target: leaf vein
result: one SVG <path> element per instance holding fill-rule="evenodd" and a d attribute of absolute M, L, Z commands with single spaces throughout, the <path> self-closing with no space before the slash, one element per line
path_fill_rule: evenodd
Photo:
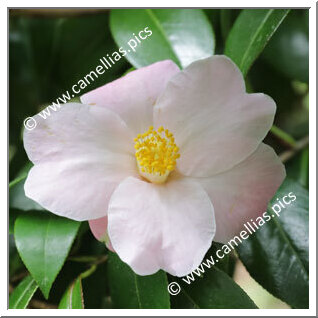
<path fill-rule="evenodd" d="M 259 26 L 254 34 L 254 35 L 249 43 L 249 44 L 242 58 L 240 65 L 240 69 L 242 69 L 242 67 L 245 63 L 245 61 L 249 53 L 249 51 L 251 47 L 254 43 L 255 40 L 259 34 L 263 26 L 268 18 L 272 13 L 274 9 L 270 9 L 266 15 L 263 19 Z"/>
<path fill-rule="evenodd" d="M 142 305 L 141 303 L 139 291 L 138 287 L 137 276 L 138 275 L 134 274 L 134 278 L 135 282 L 136 293 L 138 304 L 140 309 L 142 309 Z"/>
<path fill-rule="evenodd" d="M 14 307 L 12 308 L 15 309 L 19 308 L 19 306 L 18 306 L 22 300 L 23 297 L 27 294 L 28 290 L 35 281 L 32 277 L 31 280 L 28 284 L 25 289 L 21 294 L 19 298 L 18 298 Z M 37 287 L 34 290 L 34 292 L 29 296 L 32 296 L 33 295 Z"/>
<path fill-rule="evenodd" d="M 307 270 L 306 270 L 305 266 L 300 258 L 298 254 L 294 248 L 292 243 L 290 239 L 286 233 L 284 231 L 281 226 L 281 225 L 278 220 L 273 218 L 272 220 L 273 220 L 277 227 L 284 240 L 285 240 L 288 246 L 289 246 L 293 253 L 296 257 L 296 258 L 300 264 L 305 273 L 308 278 L 309 279 Z"/>
<path fill-rule="evenodd" d="M 145 10 L 147 13 L 159 30 L 163 38 L 167 44 L 171 51 L 177 63 L 181 66 L 181 63 L 173 48 L 165 31 L 161 25 L 155 14 L 152 10 L 153 9 L 145 9 Z"/>

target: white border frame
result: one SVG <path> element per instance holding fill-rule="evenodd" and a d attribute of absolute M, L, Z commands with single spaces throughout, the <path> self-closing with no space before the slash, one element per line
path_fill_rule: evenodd
<path fill-rule="evenodd" d="M 199 310 L 179 309 L 137 309 L 133 310 L 125 309 L 97 309 L 75 310 L 58 310 L 52 309 L 42 310 L 38 309 L 12 310 L 7 310 L 7 262 L 1 262 L 0 316 L 60 316 L 64 315 L 71 316 L 118 316 L 122 315 L 137 316 L 160 316 L 164 315 L 183 316 L 205 316 L 209 315 L 224 316 L 264 316 L 268 315 L 283 316 L 316 316 L 316 107 L 316 1 L 292 1 L 278 0 L 254 1 L 247 0 L 239 1 L 217 0 L 212 1 L 202 0 L 197 0 L 192 3 L 183 3 L 185 7 L 226 8 L 256 7 L 291 8 L 310 8 L 309 13 L 309 60 L 310 64 L 309 79 L 309 86 L 310 90 L 309 99 L 310 110 L 309 121 L 310 150 L 309 154 L 310 172 L 309 184 L 310 208 L 309 236 L 310 248 L 309 266 L 310 280 L 310 309 L 226 309 L 203 309 Z M 1 5 L 1 26 L 0 31 L 2 43 L 7 43 L 7 50 L 2 49 L 0 53 L 2 69 L 2 76 L 6 77 L 2 83 L 7 82 L 7 85 L 1 85 L 1 96 L 7 96 L 8 102 L 8 88 L 7 74 L 4 70 L 8 70 L 8 45 L 7 40 L 8 8 L 24 7 L 27 3 L 28 7 L 43 7 L 105 8 L 106 3 L 108 8 L 125 7 L 182 7 L 178 1 L 170 0 L 152 1 L 150 6 L 149 1 L 136 1 L 132 2 L 126 1 L 110 0 L 106 2 L 101 0 L 90 0 L 87 7 L 87 2 L 79 1 L 61 0 L 49 1 L 31 0 L 27 2 L 19 0 L 7 1 Z M 1 190 L 2 219 L 1 226 L 1 251 L 6 254 L 8 244 L 7 227 L 7 207 L 8 173 L 7 165 L 8 151 L 7 157 L 1 156 L 1 167 L 2 175 L 6 175 L 6 185 L 2 181 Z M 8 139 L 8 122 L 4 119 L 9 117 L 7 111 L 3 104 L 0 110 L 2 119 L 6 124 L 0 126 L 1 136 L 1 149 L 7 149 Z"/>

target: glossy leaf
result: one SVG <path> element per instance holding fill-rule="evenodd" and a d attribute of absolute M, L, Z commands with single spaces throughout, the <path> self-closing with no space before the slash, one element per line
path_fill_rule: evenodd
<path fill-rule="evenodd" d="M 309 14 L 308 10 L 292 10 L 284 22 L 275 34 L 266 48 L 263 55 L 266 61 L 287 77 L 294 80 L 299 80 L 304 82 L 308 82 L 309 64 L 309 45 L 308 24 Z"/>
<path fill-rule="evenodd" d="M 245 9 L 240 14 L 236 20 L 228 36 L 225 46 L 225 55 L 229 56 L 237 65 L 245 76 L 246 75 L 250 67 L 258 56 L 262 51 L 276 30 L 289 12 L 287 9 Z"/>
<path fill-rule="evenodd" d="M 9 301 L 9 309 L 25 309 L 33 296 L 38 287 L 38 286 L 35 281 L 31 276 L 26 276 L 14 290 L 10 296 Z"/>
<path fill-rule="evenodd" d="M 239 246 L 238 250 L 240 258 L 253 278 L 272 294 L 295 308 L 308 308 L 309 294 L 309 272 L 308 249 L 308 240 L 309 236 L 308 229 L 308 206 L 309 202 L 308 195 L 308 191 L 301 187 L 298 183 L 287 179 L 279 189 L 269 206 L 271 206 L 276 203 L 278 198 L 282 203 L 282 198 L 292 192 L 296 196 L 296 200 L 289 205 L 284 204 L 287 207 L 280 212 L 280 217 L 274 217 L 259 229 Z M 268 208 L 268 213 L 275 216 L 272 209 Z M 278 206 L 274 207 L 278 212 Z"/>
<path fill-rule="evenodd" d="M 14 180 L 10 182 L 9 187 L 9 207 L 15 209 L 24 211 L 33 210 L 43 210 L 45 209 L 36 202 L 30 199 L 25 196 L 24 188 L 24 184 L 29 171 L 32 166 L 32 162 L 30 162 L 24 166 L 19 172 L 17 176 Z"/>
<path fill-rule="evenodd" d="M 35 210 L 46 210 L 36 202 L 29 198 L 25 196 L 24 188 L 25 178 L 25 177 L 19 180 L 15 183 L 9 183 L 13 185 L 9 188 L 9 207 L 12 208 L 24 211 Z"/>
<path fill-rule="evenodd" d="M 87 75 L 92 71 L 96 71 L 96 67 L 101 64 L 100 59 L 104 57 L 107 58 L 107 53 L 110 57 L 116 49 L 116 45 L 110 33 L 109 26 L 109 14 L 104 12 L 96 15 L 89 14 L 85 16 L 73 17 L 66 19 L 60 19 L 56 26 L 56 31 L 58 47 L 54 48 L 56 55 L 56 66 L 58 70 L 58 82 L 63 83 L 64 89 L 68 89 L 80 79 Z M 91 81 L 89 85 L 81 94 L 91 90 L 113 80 L 121 75 L 122 72 L 127 68 L 128 64 L 124 58 L 121 58 L 101 75 Z"/>
<path fill-rule="evenodd" d="M 111 298 L 107 296 L 109 295 L 108 279 L 106 274 L 107 270 L 107 262 L 98 265 L 95 272 L 91 275 L 83 280 L 83 289 L 85 293 L 85 308 L 88 309 L 105 308 L 105 302 L 109 303 Z"/>
<path fill-rule="evenodd" d="M 220 19 L 220 25 L 223 42 L 225 42 L 228 35 L 232 27 L 234 22 L 238 15 L 240 11 L 240 10 L 221 9 L 220 11 L 219 9 Z"/>
<path fill-rule="evenodd" d="M 39 286 L 44 296 L 48 298 L 50 289 L 66 258 L 78 230 L 80 223 L 75 221 L 57 216 L 51 213 L 32 211 L 19 215 L 15 223 L 14 230 L 14 234 L 18 251 L 25 265 Z"/>
<path fill-rule="evenodd" d="M 9 63 L 10 77 L 9 94 L 11 103 L 9 115 L 10 127 L 10 145 L 16 147 L 15 155 L 10 164 L 10 177 L 14 176 L 27 159 L 21 140 L 21 130 L 24 119 L 37 113 L 43 104 L 51 103 L 61 96 L 66 90 L 70 91 L 70 97 L 72 97 L 71 87 L 92 71 L 96 71 L 96 67 L 101 64 L 99 59 L 108 54 L 112 54 L 116 49 L 116 45 L 112 38 L 109 28 L 109 12 L 102 10 L 96 14 L 82 10 L 79 14 L 66 14 L 64 10 L 56 14 L 38 15 L 25 11 L 20 14 L 15 14 L 10 9 L 9 27 L 10 31 L 9 42 Z M 122 58 L 97 78 L 93 77 L 86 89 L 91 90 L 117 78 L 129 67 L 126 59 Z M 84 94 L 84 89 L 79 95 Z"/>
<path fill-rule="evenodd" d="M 195 60 L 204 58 L 213 54 L 215 45 L 212 27 L 202 10 L 198 9 L 122 9 L 118 10 L 112 10 L 110 21 L 111 32 L 118 46 L 128 50 L 126 57 L 131 64 L 137 68 L 145 66 L 161 60 L 169 59 L 172 60 L 180 66 L 185 67 Z M 138 33 L 148 27 L 147 32 Z M 140 41 L 139 33 L 145 39 Z M 132 48 L 136 42 L 136 48 Z M 139 38 L 135 39 L 135 34 Z M 137 43 L 138 40 L 142 43 Z M 128 43 L 132 44 L 130 47 Z"/>
<path fill-rule="evenodd" d="M 14 224 L 17 218 L 22 212 L 18 210 L 14 209 L 9 209 L 9 234 L 13 234 L 14 232 Z"/>
<path fill-rule="evenodd" d="M 16 248 L 16 246 L 13 234 L 10 233 L 8 239 L 9 259 L 9 274 L 10 278 L 14 275 L 18 273 L 19 272 L 21 272 L 26 269 L 25 268 L 23 263 L 20 257 Z"/>
<path fill-rule="evenodd" d="M 166 272 L 160 271 L 155 274 L 148 276 L 139 276 L 132 271 L 129 266 L 122 262 L 116 254 L 109 252 L 108 271 L 109 283 L 112 302 L 115 308 L 146 308 L 151 309 L 170 308 L 169 294 L 167 288 L 168 285 L 167 281 Z"/>
<path fill-rule="evenodd" d="M 84 303 L 82 286 L 81 277 L 79 277 L 71 284 L 64 294 L 59 304 L 58 308 L 61 309 L 84 309 Z"/>
<path fill-rule="evenodd" d="M 214 242 L 213 241 L 212 245 L 206 254 L 203 261 L 204 261 L 208 258 L 210 259 L 211 257 L 216 260 L 217 259 L 219 260 L 215 264 L 216 267 L 221 270 L 228 274 L 228 275 L 232 277 L 233 271 L 232 257 L 234 253 L 230 253 L 226 255 L 224 255 L 222 259 L 218 259 L 219 258 L 216 254 L 217 251 L 222 249 L 223 245 L 222 243 Z"/>
<path fill-rule="evenodd" d="M 215 266 L 211 266 L 211 268 L 207 269 L 201 277 L 193 276 L 195 279 L 194 281 L 188 280 L 191 283 L 189 284 L 178 278 L 171 278 L 171 280 L 179 283 L 181 290 L 179 294 L 171 297 L 173 308 L 182 308 L 227 309 L 258 308 L 255 304 L 243 290 L 240 286 L 235 283 L 227 274 L 219 269 Z"/>

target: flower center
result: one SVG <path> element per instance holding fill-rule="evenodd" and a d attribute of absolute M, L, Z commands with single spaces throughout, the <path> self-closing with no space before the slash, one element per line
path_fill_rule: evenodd
<path fill-rule="evenodd" d="M 155 183 L 164 183 L 171 171 L 175 169 L 176 165 L 176 161 L 180 156 L 179 149 L 175 143 L 173 135 L 168 129 L 164 129 L 161 125 L 156 132 L 153 127 L 151 125 L 146 133 L 140 134 L 134 139 L 136 152 L 135 155 L 140 174 L 149 181 Z"/>

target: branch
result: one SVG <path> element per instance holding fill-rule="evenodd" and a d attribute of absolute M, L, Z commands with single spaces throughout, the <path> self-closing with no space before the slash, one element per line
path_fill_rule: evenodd
<path fill-rule="evenodd" d="M 283 163 L 289 160 L 290 159 L 301 150 L 305 148 L 309 143 L 309 136 L 307 136 L 297 142 L 296 143 L 294 147 L 290 150 L 288 150 L 284 152 L 279 156 Z"/>
<path fill-rule="evenodd" d="M 270 132 L 284 144 L 292 148 L 294 148 L 295 147 L 297 143 L 293 137 L 284 131 L 277 127 L 278 126 L 273 125 L 270 131 Z"/>
<path fill-rule="evenodd" d="M 32 299 L 29 304 L 29 307 L 35 309 L 57 309 L 58 307 L 58 306 L 53 304 L 47 303 L 46 302 L 34 299 Z"/>
<path fill-rule="evenodd" d="M 28 271 L 24 271 L 22 272 L 17 274 L 10 278 L 10 282 L 14 283 L 21 280 L 26 277 L 29 273 Z"/>

